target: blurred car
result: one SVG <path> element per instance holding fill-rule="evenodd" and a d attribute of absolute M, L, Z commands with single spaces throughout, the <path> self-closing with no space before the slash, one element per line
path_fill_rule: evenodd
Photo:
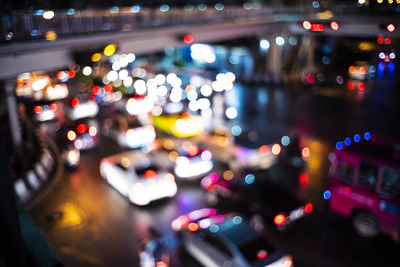
<path fill-rule="evenodd" d="M 154 141 L 156 137 L 155 129 L 152 125 L 148 125 L 142 126 L 137 118 L 130 119 L 128 118 L 120 117 L 114 120 L 108 119 L 104 120 L 102 134 L 118 143 L 121 147 L 137 148 L 145 146 Z"/>
<path fill-rule="evenodd" d="M 219 127 L 214 127 L 211 131 L 202 133 L 203 134 L 198 135 L 196 141 L 200 142 L 206 146 L 219 161 L 227 163 L 230 159 L 232 155 L 233 151 L 234 141 L 234 137 L 229 130 L 229 129 L 223 126 L 217 126 Z"/>
<path fill-rule="evenodd" d="M 125 108 L 127 112 L 131 115 L 137 115 L 151 112 L 152 109 L 154 104 L 153 103 L 151 100 L 145 97 L 146 98 L 129 98 L 126 102 Z"/>
<path fill-rule="evenodd" d="M 347 83 L 347 88 L 350 90 L 364 91 L 366 88 L 366 83 L 363 81 L 355 79 L 349 79 Z"/>
<path fill-rule="evenodd" d="M 172 229 L 176 231 L 183 244 L 184 249 L 201 264 L 208 267 L 215 266 L 230 266 L 234 267 L 245 266 L 275 266 L 290 267 L 294 266 L 292 257 L 282 252 L 272 238 L 264 232 L 258 232 L 244 217 L 232 212 L 218 212 L 213 209 L 200 209 L 181 216 L 174 220 L 171 225 Z"/>
<path fill-rule="evenodd" d="M 394 240 L 400 242 L 400 230 L 399 226 L 400 220 L 399 216 L 400 212 L 400 148 L 386 143 L 370 133 L 367 132 L 363 134 L 357 134 L 352 138 L 348 137 L 343 141 L 337 142 L 335 151 L 331 156 L 331 164 L 328 187 L 323 195 L 324 199 L 328 200 L 330 210 L 350 220 L 356 233 L 365 238 L 372 238 L 377 236 L 380 232 L 389 236 Z"/>
<path fill-rule="evenodd" d="M 178 156 L 175 161 L 174 171 L 178 179 L 179 178 L 190 179 L 194 179 L 199 178 L 205 175 L 212 170 L 213 166 L 212 155 L 211 151 L 205 149 L 201 149 L 196 145 L 190 143 L 186 143 L 178 148 Z"/>
<path fill-rule="evenodd" d="M 385 62 L 385 63 L 394 61 L 396 57 L 396 53 L 392 51 L 388 52 L 380 52 L 379 55 L 379 59 L 384 62 Z"/>
<path fill-rule="evenodd" d="M 98 104 L 95 102 L 94 97 L 92 98 L 86 95 L 80 95 L 73 98 L 69 102 L 68 100 L 65 106 L 65 115 L 71 120 L 77 120 L 85 118 L 91 118 L 95 117 L 98 113 L 99 109 Z"/>
<path fill-rule="evenodd" d="M 39 122 L 43 122 L 48 121 L 55 120 L 57 115 L 56 113 L 58 110 L 58 104 L 54 102 L 50 103 L 44 102 L 37 102 L 34 106 L 33 110 L 34 114 L 34 119 Z"/>
<path fill-rule="evenodd" d="M 256 170 L 248 171 L 244 170 L 236 173 L 232 172 L 229 176 L 223 178 L 214 173 L 202 179 L 201 184 L 208 192 L 210 202 L 215 203 L 220 202 L 219 204 L 225 206 L 229 206 L 233 209 L 241 209 L 246 210 L 252 213 L 260 214 L 270 225 L 275 225 L 280 230 L 284 230 L 287 226 L 311 213 L 313 209 L 312 203 L 305 203 L 294 196 L 294 193 L 286 189 L 293 186 L 291 184 L 287 185 L 279 184 L 277 180 L 282 179 L 289 179 L 288 175 L 294 171 L 295 178 L 299 177 L 297 172 L 294 170 L 288 171 L 289 166 L 285 164 L 279 170 L 274 168 L 276 165 L 267 170 Z"/>
<path fill-rule="evenodd" d="M 237 144 L 238 137 L 234 137 L 228 128 L 221 126 L 214 128 L 210 131 L 197 136 L 195 140 L 199 142 L 209 149 L 218 161 L 228 164 L 229 168 L 236 170 L 243 168 L 267 168 L 274 163 L 281 150 L 280 146 L 278 143 L 279 149 L 275 148 L 276 151 L 271 151 L 272 145 L 265 145 L 255 148 L 245 145 L 253 142 L 247 140 L 247 137 L 240 137 L 241 144 Z M 245 143 L 242 139 L 246 139 Z"/>
<path fill-rule="evenodd" d="M 375 71 L 375 69 L 374 67 L 369 65 L 367 62 L 363 61 L 358 61 L 349 67 L 348 72 L 349 78 L 362 80 L 371 78 L 373 75 Z"/>
<path fill-rule="evenodd" d="M 170 262 L 171 256 L 163 238 L 162 239 L 161 234 L 156 231 L 153 228 L 150 230 L 152 234 L 149 240 L 146 240 L 143 246 L 140 250 L 139 255 L 140 267 L 166 267 L 170 266 Z"/>
<path fill-rule="evenodd" d="M 75 121 L 71 121 L 68 125 L 66 136 L 68 141 L 72 143 L 75 149 L 80 150 L 87 150 L 93 148 L 98 145 L 99 141 L 98 134 L 98 129 L 97 122 L 93 120 L 86 120 L 82 119 Z"/>
<path fill-rule="evenodd" d="M 189 137 L 197 135 L 203 132 L 203 122 L 201 117 L 197 115 L 192 115 L 186 112 L 181 114 L 177 113 L 171 114 L 162 114 L 158 116 L 153 116 L 153 122 L 155 127 L 168 134 L 171 134 L 177 137 Z"/>
<path fill-rule="evenodd" d="M 140 151 L 132 151 L 130 152 L 118 154 L 108 157 L 102 159 L 100 165 L 100 173 L 107 182 L 124 196 L 128 198 L 133 203 L 140 206 L 146 205 L 153 201 L 164 198 L 172 198 L 177 192 L 177 188 L 174 175 L 168 172 L 157 159 Z"/>

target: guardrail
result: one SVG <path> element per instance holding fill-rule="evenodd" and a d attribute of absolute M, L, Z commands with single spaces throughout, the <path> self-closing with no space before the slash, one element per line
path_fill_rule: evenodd
<path fill-rule="evenodd" d="M 159 9 L 155 9 L 143 8 L 139 13 L 132 13 L 131 8 L 124 8 L 118 9 L 118 12 L 109 9 L 105 10 L 92 10 L 74 11 L 74 13 L 60 12 L 55 12 L 54 18 L 48 19 L 44 19 L 41 15 L 29 14 L 13 14 L 2 21 L 10 21 L 7 23 L 3 23 L 2 34 L 6 38 L 1 40 L 2 42 L 11 41 L 35 40 L 45 38 L 49 39 L 53 38 L 55 33 L 57 37 L 72 36 L 81 34 L 123 31 L 136 31 L 140 29 L 183 25 L 188 24 L 211 23 L 241 19 L 262 17 L 273 13 L 272 9 L 268 8 L 251 9 L 250 10 L 239 7 L 227 7 L 223 10 L 207 9 L 203 11 L 196 9 L 189 11 L 182 8 L 171 8 L 167 11 L 163 12 Z"/>
<path fill-rule="evenodd" d="M 42 18 L 43 11 L 37 11 L 29 13 L 15 12 L 10 15 L 3 16 L 0 30 L 2 38 L 0 42 L 23 41 L 43 39 L 53 40 L 59 37 L 68 36 L 74 36 L 82 34 L 116 31 L 135 31 L 145 28 L 175 26 L 191 24 L 225 22 L 243 19 L 253 19 L 275 14 L 299 14 L 312 17 L 324 11 L 329 11 L 334 15 L 394 15 L 400 13 L 400 5 L 388 7 L 384 5 L 357 6 L 356 1 L 349 3 L 337 3 L 328 9 L 323 7 L 315 8 L 311 5 L 283 6 L 262 6 L 258 5 L 242 6 L 227 6 L 217 9 L 213 7 L 194 8 L 190 9 L 177 7 L 159 8 L 151 8 L 115 7 L 107 9 L 74 10 L 70 9 L 66 11 L 56 11 L 51 19 Z"/>

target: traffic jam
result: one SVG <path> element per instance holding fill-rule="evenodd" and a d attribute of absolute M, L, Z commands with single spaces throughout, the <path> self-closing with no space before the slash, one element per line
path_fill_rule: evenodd
<path fill-rule="evenodd" d="M 179 195 L 182 186 L 189 186 L 201 191 L 207 204 L 202 208 L 183 212 L 173 220 L 164 222 L 186 255 L 202 266 L 274 266 L 291 267 L 296 265 L 296 258 L 283 248 L 279 239 L 280 233 L 295 231 L 298 224 L 310 222 L 323 209 L 346 219 L 355 233 L 363 238 L 370 239 L 382 234 L 396 241 L 400 240 L 399 221 L 400 193 L 400 154 L 398 148 L 387 143 L 369 131 L 360 132 L 339 141 L 330 149 L 328 181 L 318 199 L 297 193 L 297 188 L 308 183 L 307 165 L 314 152 L 311 146 L 307 146 L 298 132 L 290 131 L 274 140 L 266 140 L 243 122 L 239 122 L 240 110 L 230 99 L 237 82 L 234 72 L 202 69 L 195 71 L 184 67 L 172 69 L 132 54 L 116 54 L 117 44 L 110 44 L 100 53 L 92 54 L 90 66 L 77 65 L 55 72 L 35 72 L 21 74 L 17 80 L 16 94 L 26 106 L 26 112 L 41 131 L 52 138 L 56 143 L 67 172 L 76 175 L 82 170 L 82 158 L 91 153 L 97 153 L 104 142 L 121 152 L 102 156 L 97 167 L 103 181 L 134 207 L 141 207 L 141 213 L 153 205 L 161 206 Z M 151 230 L 151 236 L 143 245 L 139 253 L 141 266 L 173 266 L 174 256 L 163 232 L 155 226 Z M 349 80 L 360 83 L 376 70 L 363 62 L 357 62 L 348 69 Z M 393 51 L 379 53 L 380 59 L 387 64 L 396 56 Z M 205 65 L 213 55 L 203 54 Z M 308 22 L 304 27 L 319 27 Z M 288 185 L 289 181 L 297 183 L 295 187 Z M 363 91 L 361 83 L 358 88 Z"/>

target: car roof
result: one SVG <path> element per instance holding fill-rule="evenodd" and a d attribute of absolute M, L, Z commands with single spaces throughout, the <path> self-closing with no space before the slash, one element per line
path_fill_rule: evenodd
<path fill-rule="evenodd" d="M 362 141 L 358 143 L 353 143 L 349 146 L 347 146 L 340 150 L 338 149 L 335 150 L 335 154 L 339 159 L 343 155 L 349 154 L 358 157 L 363 161 L 364 159 L 370 161 L 379 165 L 383 165 L 394 168 L 400 170 L 400 149 L 388 144 L 383 142 L 375 137 L 372 138 L 376 140 L 366 141 Z"/>

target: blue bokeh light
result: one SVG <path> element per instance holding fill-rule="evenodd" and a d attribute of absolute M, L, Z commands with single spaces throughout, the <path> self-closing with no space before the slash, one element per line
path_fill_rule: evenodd
<path fill-rule="evenodd" d="M 211 225 L 209 229 L 210 232 L 215 233 L 219 231 L 219 226 L 217 225 Z"/>
<path fill-rule="evenodd" d="M 238 125 L 236 125 L 232 127 L 231 131 L 232 135 L 237 136 L 239 136 L 242 132 L 242 128 Z"/>
<path fill-rule="evenodd" d="M 251 184 L 254 183 L 255 179 L 255 176 L 252 174 L 248 174 L 247 176 L 246 174 L 245 181 L 247 184 Z"/>
<path fill-rule="evenodd" d="M 283 146 L 286 146 L 290 144 L 290 138 L 288 136 L 284 136 L 281 138 L 281 142 Z"/>
<path fill-rule="evenodd" d="M 336 148 L 339 150 L 343 149 L 343 143 L 340 141 L 339 140 L 336 144 Z"/>
<path fill-rule="evenodd" d="M 346 146 L 352 145 L 351 144 L 351 138 L 347 137 L 348 138 L 345 138 L 344 142 Z"/>
<path fill-rule="evenodd" d="M 324 199 L 326 200 L 330 199 L 331 195 L 331 192 L 328 190 L 326 190 L 323 194 Z"/>
<path fill-rule="evenodd" d="M 364 139 L 366 140 L 370 140 L 371 138 L 371 133 L 370 132 L 366 132 L 364 135 Z"/>
<path fill-rule="evenodd" d="M 233 223 L 235 224 L 239 224 L 243 221 L 242 220 L 241 216 L 235 216 L 232 220 Z"/>
<path fill-rule="evenodd" d="M 358 134 L 354 135 L 354 138 L 353 138 L 355 142 L 360 142 L 361 140 L 361 136 Z"/>

